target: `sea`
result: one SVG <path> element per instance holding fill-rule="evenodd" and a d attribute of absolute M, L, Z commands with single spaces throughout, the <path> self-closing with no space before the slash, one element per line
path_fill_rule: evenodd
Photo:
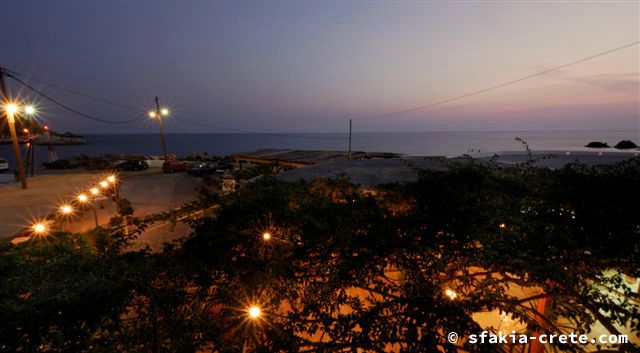
<path fill-rule="evenodd" d="M 515 138 L 525 140 L 531 149 L 537 151 L 574 151 L 587 150 L 584 146 L 591 141 L 607 142 L 611 147 L 622 140 L 631 140 L 640 145 L 640 132 L 636 130 L 624 131 L 547 131 L 417 132 L 371 133 L 355 133 L 352 137 L 352 151 L 390 152 L 413 156 L 432 156 L 489 155 L 495 153 L 509 151 L 524 151 L 524 145 Z M 212 156 L 222 156 L 265 148 L 284 149 L 327 150 L 346 151 L 348 147 L 348 135 L 343 133 L 303 133 L 261 134 L 169 134 L 165 135 L 168 153 L 183 156 L 193 152 L 206 152 Z M 92 155 L 109 154 L 159 156 L 163 154 L 160 134 L 86 134 L 87 145 L 58 145 L 53 148 L 58 158 L 68 158 L 79 155 Z M 39 145 L 36 150 L 36 165 L 48 160 L 48 146 Z M 0 158 L 7 158 L 13 166 L 13 152 L 10 145 L 0 145 Z"/>

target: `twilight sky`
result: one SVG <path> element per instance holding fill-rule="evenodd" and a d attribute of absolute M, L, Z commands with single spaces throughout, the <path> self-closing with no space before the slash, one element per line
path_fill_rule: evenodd
<path fill-rule="evenodd" d="M 349 119 L 406 109 L 470 92 L 557 66 L 639 40 L 639 2 L 310 2 L 292 1 L 268 2 L 122 2 L 110 1 L 85 3 L 65 2 L 0 2 L 0 65 L 49 82 L 124 104 L 147 108 L 156 94 L 169 104 L 175 117 L 234 128 L 276 132 L 346 132 Z M 377 120 L 354 122 L 355 131 L 578 130 L 640 130 L 640 46 L 634 46 L 554 73 L 432 109 Z M 156 132 L 148 121 L 121 126 L 105 125 L 79 118 L 40 100 L 43 116 L 54 130 L 81 132 Z M 46 93 L 79 110 L 107 120 L 128 120 L 136 114 L 83 98 L 31 81 Z M 169 120 L 168 132 L 221 132 Z M 19 92 L 19 87 L 10 81 L 12 92 Z"/>

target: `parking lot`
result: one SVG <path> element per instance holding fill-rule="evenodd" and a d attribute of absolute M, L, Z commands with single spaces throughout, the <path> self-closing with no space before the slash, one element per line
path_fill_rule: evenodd
<path fill-rule="evenodd" d="M 105 177 L 105 172 L 72 171 L 49 171 L 45 174 L 28 179 L 29 189 L 22 190 L 19 183 L 15 183 L 13 173 L 0 174 L 2 184 L 0 184 L 0 241 L 6 240 L 25 229 L 35 222 L 58 210 L 60 205 L 72 199 L 79 193 L 96 184 Z M 181 173 L 164 174 L 160 169 L 151 168 L 147 171 L 133 172 L 123 172 L 119 174 L 120 183 L 119 190 L 120 197 L 128 199 L 132 204 L 136 217 L 173 209 L 197 198 L 197 190 L 201 183 L 200 179 Z M 95 225 L 93 209 L 89 206 L 61 226 L 66 230 L 79 232 L 92 229 Z M 141 239 L 153 247 L 160 246 L 164 241 L 179 237 L 180 233 L 189 230 L 177 227 L 172 235 L 171 227 L 165 227 L 161 233 L 157 227 L 153 233 L 145 234 Z M 116 212 L 115 203 L 109 198 L 105 198 L 98 203 L 97 211 L 99 223 L 104 226 Z"/>

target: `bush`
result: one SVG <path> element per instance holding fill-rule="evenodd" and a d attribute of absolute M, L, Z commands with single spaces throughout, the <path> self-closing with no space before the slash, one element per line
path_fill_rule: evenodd
<path fill-rule="evenodd" d="M 343 179 L 288 183 L 266 177 L 218 200 L 219 206 L 191 221 L 193 233 L 157 253 L 125 251 L 117 234 L 94 232 L 89 239 L 76 235 L 42 238 L 19 244 L 0 244 L 0 289 L 2 308 L 0 315 L 0 351 L 97 352 L 189 352 L 201 351 L 234 352 L 508 352 L 514 346 L 450 344 L 443 333 L 456 331 L 461 337 L 487 329 L 473 319 L 479 311 L 521 323 L 528 333 L 588 332 L 595 325 L 631 336 L 640 326 L 637 295 L 626 283 L 626 278 L 640 278 L 640 202 L 640 158 L 618 164 L 592 167 L 574 163 L 556 171 L 527 164 L 505 167 L 470 160 L 442 170 L 423 170 L 418 181 L 368 192 Z M 536 311 L 536 300 L 546 298 L 553 303 L 543 314 Z M 256 319 L 247 316 L 249 306 L 259 306 L 264 314 Z M 583 345 L 563 344 L 563 352 L 584 352 Z M 638 352 L 638 346 L 630 343 L 617 351 Z M 154 219 L 171 220 L 172 214 L 167 211 Z"/>

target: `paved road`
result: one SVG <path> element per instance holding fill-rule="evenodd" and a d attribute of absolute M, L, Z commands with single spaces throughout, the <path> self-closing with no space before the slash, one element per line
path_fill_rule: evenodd
<path fill-rule="evenodd" d="M 71 199 L 82 190 L 86 190 L 104 177 L 104 173 L 81 172 L 75 171 L 50 175 L 38 176 L 29 180 L 29 189 L 21 190 L 18 184 L 0 185 L 0 241 L 5 240 L 19 232 L 35 220 L 41 219 L 52 212 L 56 212 L 59 204 Z M 144 172 L 121 172 L 120 196 L 132 202 L 136 217 L 173 209 L 197 198 L 197 190 L 201 180 L 182 173 L 164 174 L 158 169 L 151 169 Z M 93 208 L 88 207 L 60 226 L 65 230 L 74 231 L 87 231 L 95 226 L 94 221 Z M 168 225 L 161 230 L 144 234 L 143 239 L 155 248 L 159 248 L 163 241 L 176 238 L 184 234 L 189 228 L 177 227 L 173 233 Z M 98 212 L 99 223 L 104 226 L 115 213 L 115 203 L 108 198 L 99 203 Z"/>

